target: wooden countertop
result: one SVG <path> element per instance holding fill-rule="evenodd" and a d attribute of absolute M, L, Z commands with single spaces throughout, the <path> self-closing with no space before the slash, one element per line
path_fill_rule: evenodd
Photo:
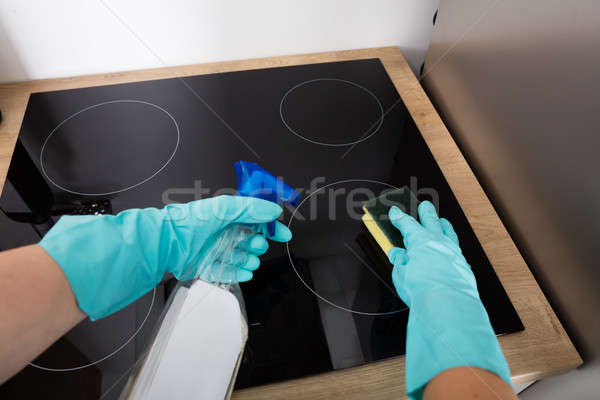
<path fill-rule="evenodd" d="M 513 242 L 455 143 L 398 49 L 394 47 L 379 48 L 311 54 L 185 66 L 26 82 L 0 85 L 0 106 L 4 119 L 0 126 L 0 187 L 4 184 L 14 144 L 18 134 L 30 93 L 212 73 L 369 58 L 380 59 L 439 165 L 517 311 L 525 327 L 523 332 L 502 336 L 499 340 L 510 367 L 514 383 L 523 383 L 566 372 L 581 364 L 581 359 Z M 404 357 L 368 364 L 362 366 L 234 392 L 233 399 L 328 399 L 341 395 L 345 400 L 358 399 L 398 399 L 404 397 Z"/>

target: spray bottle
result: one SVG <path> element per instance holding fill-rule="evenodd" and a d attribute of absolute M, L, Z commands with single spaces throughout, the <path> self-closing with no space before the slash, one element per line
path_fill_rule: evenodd
<path fill-rule="evenodd" d="M 238 245 L 255 233 L 267 233 L 272 236 L 275 232 L 275 221 L 264 224 L 233 224 L 226 227 L 220 234 L 206 254 L 197 270 L 196 278 L 215 283 L 219 286 L 226 288 L 237 282 L 237 269 L 230 267 L 238 250 Z M 237 195 L 259 198 L 273 202 L 282 206 L 287 205 L 295 207 L 299 204 L 300 194 L 280 179 L 274 176 L 257 164 L 244 161 L 238 161 L 233 165 L 237 176 Z"/>

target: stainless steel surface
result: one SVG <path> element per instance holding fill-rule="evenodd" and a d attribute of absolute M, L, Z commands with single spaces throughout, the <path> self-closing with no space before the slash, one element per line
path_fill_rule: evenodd
<path fill-rule="evenodd" d="M 477 175 L 586 362 L 582 368 L 600 370 L 600 320 L 598 316 L 600 305 L 600 265 L 597 254 L 600 237 L 600 33 L 600 1 L 574 1 L 540 0 L 520 1 L 442 0 L 424 70 L 424 86 Z M 587 372 L 577 371 L 566 383 L 582 380 L 564 393 L 587 395 L 590 384 L 598 389 L 598 380 L 589 378 Z M 533 386 L 528 392 L 544 392 L 543 382 Z"/>

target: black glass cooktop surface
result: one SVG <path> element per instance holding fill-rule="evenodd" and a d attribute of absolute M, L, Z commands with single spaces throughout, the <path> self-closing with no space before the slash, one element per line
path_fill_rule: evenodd
<path fill-rule="evenodd" d="M 376 59 L 205 75 L 33 94 L 30 98 L 0 202 L 0 245 L 3 250 L 37 242 L 62 214 L 116 213 L 127 208 L 160 207 L 172 202 L 184 202 L 236 191 L 233 163 L 239 160 L 254 161 L 302 192 L 302 202 L 296 210 L 285 210 L 283 218 L 295 234 L 289 245 L 273 243 L 253 281 L 241 285 L 248 316 L 249 338 L 236 386 L 240 388 L 309 375 L 403 355 L 408 310 L 394 292 L 389 274 L 391 267 L 366 233 L 360 219 L 362 202 L 390 188 L 408 186 L 419 200 L 430 199 L 455 226 L 465 255 L 476 276 L 481 296 L 497 335 L 523 330 L 523 326 L 437 165 L 383 67 Z M 70 332 L 30 366 L 0 388 L 0 398 L 21 397 L 25 394 L 58 393 L 64 398 L 117 398 L 129 370 L 144 350 L 170 285 L 160 284 L 156 290 L 120 312 L 97 322 L 85 321 Z"/>

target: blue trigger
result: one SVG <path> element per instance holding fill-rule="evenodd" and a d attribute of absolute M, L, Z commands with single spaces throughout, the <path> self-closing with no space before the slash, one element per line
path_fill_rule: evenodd
<path fill-rule="evenodd" d="M 247 196 L 259 198 L 281 205 L 289 205 L 295 208 L 298 204 L 300 199 L 300 193 L 287 184 L 264 169 L 257 164 L 245 161 L 237 161 L 234 165 L 237 177 L 237 194 L 241 196 Z M 275 232 L 275 221 L 267 223 L 267 232 L 271 237 Z"/>

